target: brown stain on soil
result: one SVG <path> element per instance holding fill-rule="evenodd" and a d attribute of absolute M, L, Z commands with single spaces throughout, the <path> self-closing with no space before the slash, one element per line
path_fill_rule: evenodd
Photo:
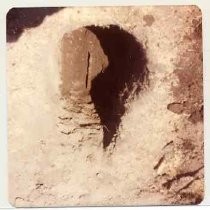
<path fill-rule="evenodd" d="M 151 15 L 145 15 L 144 14 L 143 19 L 145 23 L 144 27 L 145 26 L 150 26 L 148 27 L 153 26 L 151 25 L 155 22 L 155 18 Z"/>
<path fill-rule="evenodd" d="M 176 86 L 172 86 L 172 90 L 175 102 L 169 104 L 167 108 L 171 111 L 178 114 L 185 114 L 189 115 L 189 121 L 195 123 L 199 122 L 203 120 L 203 83 L 202 48 L 202 40 L 201 19 L 199 20 L 193 21 L 194 30 L 190 33 L 184 35 L 182 43 L 184 47 L 188 42 L 192 42 L 191 46 L 186 49 L 185 52 L 180 55 L 178 59 L 177 67 L 174 72 L 178 76 L 179 84 Z"/>

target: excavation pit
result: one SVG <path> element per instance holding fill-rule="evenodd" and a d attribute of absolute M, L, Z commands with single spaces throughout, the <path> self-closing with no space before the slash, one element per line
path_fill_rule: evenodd
<path fill-rule="evenodd" d="M 146 66 L 146 55 L 142 46 L 133 35 L 122 29 L 116 25 L 111 25 L 104 27 L 90 25 L 65 34 L 62 40 L 62 66 L 61 77 L 62 81 L 61 90 L 63 97 L 76 106 L 80 105 L 84 106 L 87 104 L 93 103 L 103 128 L 103 148 L 105 149 L 109 146 L 111 142 L 115 142 L 122 117 L 126 111 L 126 104 L 128 103 L 140 93 L 145 83 L 148 74 Z"/>

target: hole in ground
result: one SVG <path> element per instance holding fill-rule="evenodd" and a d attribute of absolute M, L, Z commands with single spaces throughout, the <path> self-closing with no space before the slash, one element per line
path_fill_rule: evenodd
<path fill-rule="evenodd" d="M 142 89 L 144 83 L 147 79 L 148 72 L 146 66 L 147 62 L 145 52 L 141 44 L 137 41 L 135 37 L 116 25 L 109 25 L 108 27 L 88 26 L 86 28 L 95 34 L 100 42 L 101 46 L 108 58 L 109 62 L 108 66 L 92 80 L 90 94 L 96 110 L 100 118 L 103 129 L 104 136 L 103 139 L 103 149 L 107 148 L 111 142 L 116 140 L 117 131 L 118 131 L 122 116 L 125 114 L 126 108 L 126 103 L 136 96 Z"/>

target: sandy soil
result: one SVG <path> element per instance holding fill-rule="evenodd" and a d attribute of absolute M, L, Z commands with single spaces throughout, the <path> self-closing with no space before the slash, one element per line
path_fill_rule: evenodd
<path fill-rule="evenodd" d="M 127 205 L 160 204 L 188 204 L 201 202 L 203 198 L 203 104 L 202 81 L 202 45 L 201 12 L 196 6 L 183 6 L 169 7 L 112 7 L 90 8 L 64 8 L 47 16 L 34 27 L 30 26 L 24 28 L 17 39 L 12 39 L 12 33 L 8 34 L 7 53 L 9 128 L 9 199 L 11 204 L 18 207 L 94 205 Z M 135 37 L 145 51 L 147 63 L 148 74 L 143 88 L 126 106 L 126 111 L 122 114 L 115 143 L 111 143 L 104 151 L 103 144 L 103 127 L 96 112 L 94 124 L 87 126 L 83 125 L 90 122 L 93 118 L 88 115 L 86 109 L 94 109 L 93 104 L 83 104 L 79 109 L 71 104 L 71 100 L 63 96 L 61 88 L 64 83 L 62 76 L 63 49 L 62 44 L 64 35 L 84 26 L 106 26 L 111 24 L 117 25 Z"/>

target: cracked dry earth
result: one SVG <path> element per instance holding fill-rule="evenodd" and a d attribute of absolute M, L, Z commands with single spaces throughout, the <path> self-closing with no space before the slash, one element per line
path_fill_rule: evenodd
<path fill-rule="evenodd" d="M 18 207 L 108 205 L 195 204 L 202 202 L 204 192 L 203 165 L 203 108 L 202 75 L 202 29 L 201 11 L 195 6 L 153 6 L 149 7 L 81 7 L 61 8 L 46 14 L 35 8 L 27 13 L 27 9 L 11 10 L 7 16 L 7 68 L 8 86 L 9 188 L 9 200 L 12 205 Z"/>

